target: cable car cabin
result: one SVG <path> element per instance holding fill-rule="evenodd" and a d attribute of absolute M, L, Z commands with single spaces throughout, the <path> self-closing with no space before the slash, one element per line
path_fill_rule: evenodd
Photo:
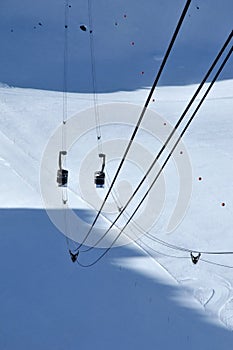
<path fill-rule="evenodd" d="M 66 187 L 68 182 L 68 170 L 62 169 L 58 169 L 57 174 L 57 182 L 59 187 Z"/>
<path fill-rule="evenodd" d="M 102 158 L 102 167 L 100 171 L 96 171 L 94 174 L 94 182 L 96 186 L 96 188 L 103 188 L 105 183 L 105 175 L 104 171 L 105 165 L 105 161 L 106 155 L 102 153 L 101 154 L 100 152 L 99 157 Z"/>
<path fill-rule="evenodd" d="M 103 188 L 105 183 L 105 173 L 102 171 L 96 171 L 94 174 L 94 182 L 97 188 Z"/>
<path fill-rule="evenodd" d="M 68 170 L 63 169 L 62 166 L 62 155 L 67 155 L 67 152 L 65 151 L 60 151 L 59 154 L 59 158 L 58 162 L 59 168 L 57 171 L 57 182 L 59 187 L 66 187 L 68 182 Z"/>

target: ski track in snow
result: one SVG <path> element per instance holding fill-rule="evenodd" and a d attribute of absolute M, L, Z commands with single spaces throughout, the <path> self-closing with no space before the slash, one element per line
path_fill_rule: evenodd
<path fill-rule="evenodd" d="M 180 280 L 179 282 L 186 287 L 191 290 L 193 295 L 200 303 L 205 309 L 207 313 L 210 317 L 217 317 L 228 329 L 233 330 L 233 289 L 230 281 L 222 277 L 217 274 L 210 274 L 206 279 L 201 278 Z"/>

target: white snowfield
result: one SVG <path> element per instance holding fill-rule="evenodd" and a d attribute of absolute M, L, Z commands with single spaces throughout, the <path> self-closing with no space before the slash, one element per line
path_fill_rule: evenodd
<path fill-rule="evenodd" d="M 163 173 L 165 181 L 166 195 L 161 213 L 148 234 L 141 235 L 137 241 L 123 248 L 114 248 L 100 263 L 89 269 L 76 268 L 69 260 L 65 240 L 44 214 L 44 204 L 40 191 L 40 167 L 46 145 L 57 128 L 61 125 L 63 117 L 63 93 L 1 86 L 0 91 L 0 199 L 2 227 L 0 236 L 1 254 L 1 272 L 4 276 L 0 291 L 4 311 L 0 317 L 0 349 L 11 349 L 20 341 L 19 348 L 50 349 L 113 349 L 118 348 L 127 349 L 156 348 L 165 349 L 176 344 L 178 349 L 206 348 L 208 343 L 210 349 L 229 349 L 232 343 L 233 317 L 233 255 L 209 255 L 203 254 L 196 265 L 192 264 L 189 253 L 169 248 L 156 242 L 152 237 L 195 251 L 233 251 L 232 229 L 233 225 L 233 139 L 232 134 L 233 80 L 217 81 L 184 137 L 183 141 L 192 166 L 192 195 L 183 220 L 172 233 L 167 233 L 166 229 L 179 193 L 178 173 L 172 159 Z M 194 92 L 196 85 L 177 87 L 158 87 L 149 108 L 157 112 L 170 125 L 174 126 Z M 73 146 L 66 166 L 74 173 L 90 151 L 96 147 L 95 125 Z M 98 95 L 98 104 L 122 103 L 138 105 L 142 107 L 149 90 L 145 89 L 132 92 L 102 94 Z M 89 94 L 67 93 L 68 119 L 80 112 L 93 107 L 93 97 Z M 77 178 L 73 175 L 68 190 L 70 206 L 84 212 L 93 211 L 93 207 L 83 197 Z M 150 147 L 150 134 L 143 133 L 138 136 L 138 142 L 155 155 L 161 146 L 158 140 Z M 132 163 L 128 173 L 120 179 L 128 182 L 134 188 L 142 173 L 140 168 L 135 176 Z M 103 129 L 103 141 L 118 140 L 114 129 L 120 126 L 110 124 Z M 110 181 L 113 177 L 117 162 L 107 162 Z M 105 213 L 101 220 L 105 226 L 115 218 L 113 214 Z M 90 252 L 85 262 L 93 261 L 99 252 Z M 131 128 L 122 131 L 124 138 L 129 138 Z M 40 340 L 40 334 L 45 334 L 46 339 Z M 101 164 L 97 157 L 97 164 Z"/>

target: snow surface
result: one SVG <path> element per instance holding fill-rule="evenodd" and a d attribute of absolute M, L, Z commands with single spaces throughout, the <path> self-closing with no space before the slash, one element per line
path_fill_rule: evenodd
<path fill-rule="evenodd" d="M 131 91 L 146 86 L 151 86 L 179 17 L 185 4 L 185 0 L 149 0 L 145 1 L 123 0 L 114 1 L 104 0 L 92 1 L 94 48 L 98 92 L 105 92 L 125 90 Z M 1 44 L 0 67 L 0 81 L 13 86 L 30 87 L 51 90 L 63 90 L 64 11 L 64 0 L 41 0 L 33 3 L 29 0 L 9 0 L 0 2 L 0 40 Z M 159 82 L 160 85 L 181 85 L 195 83 L 199 83 L 216 53 L 226 39 L 232 29 L 232 19 L 233 5 L 232 0 L 193 0 L 190 6 L 185 20 L 163 74 Z M 90 52 L 89 29 L 85 32 L 81 31 L 79 27 L 82 23 L 88 26 L 88 2 L 84 0 L 69 1 L 68 24 L 68 90 L 87 93 L 92 91 L 90 63 Z M 229 65 L 224 68 L 221 79 L 233 78 L 233 72 Z"/>
<path fill-rule="evenodd" d="M 175 345 L 181 349 L 201 347 L 216 349 L 230 349 L 233 338 L 233 295 L 232 256 L 203 256 L 197 265 L 192 264 L 188 253 L 174 251 L 158 244 L 145 235 L 133 243 L 124 247 L 112 249 L 97 265 L 89 269 L 82 269 L 70 261 L 64 236 L 53 226 L 46 214 L 40 192 L 40 166 L 46 144 L 62 120 L 63 93 L 0 86 L 1 145 L 0 149 L 1 189 L 0 205 L 1 227 L 0 243 L 1 275 L 0 295 L 1 301 L 0 334 L 1 349 L 43 349 L 77 349 L 109 348 L 114 349 L 169 348 Z M 186 217 L 174 232 L 166 234 L 167 217 L 172 213 L 177 192 L 177 172 L 171 165 L 165 170 L 166 190 L 166 199 L 162 214 L 150 233 L 170 243 L 197 250 L 233 250 L 232 231 L 232 133 L 233 80 L 217 82 L 184 138 L 184 142 L 190 157 L 193 171 L 193 191 Z M 195 90 L 195 85 L 181 87 L 160 87 L 156 93 L 156 101 L 150 103 L 150 108 L 163 116 L 173 126 Z M 142 106 L 149 89 L 98 95 L 99 104 L 126 102 Z M 93 106 L 92 95 L 68 93 L 68 117 Z M 88 213 L 90 208 L 76 193 L 75 198 L 77 207 Z M 80 257 L 86 262 L 91 261 L 100 254 L 98 249 Z M 92 145 L 92 132 L 86 135 L 83 142 L 85 153 Z M 112 140 L 116 137 L 111 125 L 106 133 Z M 147 135 L 141 134 L 141 141 L 147 146 Z M 73 152 L 73 158 L 78 157 L 78 152 Z"/>
<path fill-rule="evenodd" d="M 0 350 L 25 349 L 45 350 L 104 349 L 194 349 L 198 348 L 231 349 L 233 338 L 233 264 L 231 255 L 202 255 L 197 265 L 193 265 L 188 253 L 170 249 L 156 242 L 155 238 L 194 250 L 220 251 L 233 250 L 232 229 L 232 176 L 233 172 L 232 149 L 233 72 L 232 56 L 214 87 L 188 130 L 178 151 L 178 158 L 190 159 L 192 170 L 192 195 L 183 220 L 175 230 L 167 234 L 167 227 L 181 189 L 178 182 L 186 176 L 180 172 L 174 156 L 160 178 L 158 195 L 152 204 L 149 199 L 140 212 L 142 227 L 147 218 L 159 213 L 149 234 L 139 235 L 134 222 L 130 228 L 136 241 L 127 245 L 112 249 L 95 267 L 83 269 L 71 262 L 65 237 L 49 220 L 41 193 L 41 174 L 52 175 L 49 184 L 56 187 L 57 155 L 52 159 L 46 156 L 46 146 L 62 123 L 64 96 L 61 92 L 64 88 L 64 0 L 19 1 L 1 1 L 0 22 L 1 53 L 0 58 L 0 209 L 1 230 L 0 239 L 0 266 L 1 272 L 0 295 Z M 127 106 L 132 105 L 142 108 L 184 4 L 183 0 L 146 1 L 122 0 L 114 1 L 100 0 L 92 3 L 93 21 L 94 55 L 99 106 L 117 106 L 125 103 L 127 120 Z M 193 0 L 157 88 L 149 108 L 160 115 L 159 120 L 164 128 L 155 134 L 140 129 L 135 141 L 138 148 L 133 148 L 116 185 L 114 196 L 124 203 L 143 175 L 142 160 L 146 165 L 161 147 L 161 141 L 180 116 L 217 52 L 232 29 L 232 0 Z M 88 4 L 86 0 L 69 1 L 68 21 L 67 84 L 67 121 L 87 115 L 93 118 L 93 102 L 91 74 L 89 27 L 86 33 L 80 30 L 81 23 L 88 27 Z M 95 123 L 69 149 L 66 165 L 69 169 L 68 204 L 86 225 L 91 224 L 106 190 L 95 191 L 93 184 L 93 172 L 100 164 L 96 152 Z M 115 123 L 114 107 L 107 126 L 102 127 L 103 146 L 113 145 L 118 154 L 111 160 L 107 154 L 108 183 L 114 175 L 124 143 L 131 135 L 133 125 Z M 105 210 L 98 223 L 98 230 L 107 227 L 117 214 L 116 203 L 110 197 L 109 210 Z M 94 249 L 88 253 L 80 253 L 80 260 L 84 263 L 92 262 L 104 250 Z M 41 171 L 44 158 L 51 163 Z M 135 202 L 127 209 L 126 218 L 134 207 Z M 111 244 L 112 236 L 106 235 L 107 244 Z M 148 181 L 139 193 L 139 197 L 148 185 Z M 80 127 L 85 129 L 85 120 Z M 125 216 L 119 223 L 124 224 Z"/>

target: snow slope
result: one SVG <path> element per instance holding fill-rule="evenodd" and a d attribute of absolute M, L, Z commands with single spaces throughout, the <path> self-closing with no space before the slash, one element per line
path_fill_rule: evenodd
<path fill-rule="evenodd" d="M 112 1 L 100 0 L 98 2 L 92 1 L 94 48 L 98 92 L 105 92 L 125 90 L 131 91 L 147 86 L 151 86 L 184 5 L 184 0 L 143 1 L 125 0 Z M 41 0 L 32 4 L 30 0 L 9 0 L 0 2 L 0 39 L 1 45 L 0 68 L 0 81 L 13 86 L 28 87 L 63 91 L 64 12 L 64 0 Z M 204 0 L 206 1 L 193 0 L 163 75 L 159 83 L 163 85 L 180 85 L 198 83 L 201 79 L 212 59 L 232 29 L 232 18 L 233 6 L 231 0 Z M 68 1 L 70 7 L 68 13 L 68 91 L 87 92 L 92 92 L 89 31 L 84 32 L 79 29 L 80 24 L 88 25 L 88 2 L 84 0 Z M 233 78 L 232 71 L 228 65 L 222 75 L 222 79 Z"/>
<path fill-rule="evenodd" d="M 82 269 L 72 263 L 68 255 L 65 239 L 48 219 L 40 193 L 39 175 L 41 162 L 46 144 L 62 120 L 63 93 L 1 86 L 0 90 L 1 146 L 0 150 L 1 188 L 0 206 L 1 226 L 0 244 L 1 274 L 0 298 L 1 302 L 0 331 L 1 349 L 23 349 L 31 347 L 38 349 L 77 349 L 108 348 L 137 349 L 155 347 L 168 348 L 176 344 L 181 349 L 209 346 L 213 349 L 229 349 L 232 342 L 233 317 L 232 269 L 231 256 L 203 256 L 197 265 L 193 265 L 188 254 L 171 250 L 153 241 L 147 236 L 140 237 L 137 242 L 124 247 L 112 249 L 100 263 L 89 269 Z M 233 250 L 231 233 L 232 223 L 232 128 L 233 80 L 217 82 L 183 140 L 191 160 L 193 175 L 193 191 L 188 210 L 182 222 L 174 232 L 166 234 L 167 218 L 172 212 L 177 194 L 177 172 L 171 164 L 164 174 L 166 182 L 166 199 L 162 213 L 151 232 L 154 236 L 174 244 L 197 250 Z M 195 90 L 195 85 L 182 87 L 162 87 L 157 90 L 156 101 L 151 103 L 150 108 L 160 114 L 173 126 Z M 98 95 L 99 104 L 124 102 L 142 105 L 148 93 L 148 89 L 133 91 Z M 93 106 L 92 95 L 68 93 L 68 117 Z M 83 140 L 83 154 L 93 147 L 91 130 Z M 98 249 L 80 257 L 85 261 L 91 261 L 100 254 Z M 88 212 L 90 208 L 77 194 L 76 206 Z M 137 141 L 148 147 L 148 134 L 142 134 Z M 116 138 L 115 132 L 110 125 L 106 133 L 111 140 Z M 69 162 L 77 162 L 78 152 Z"/>
<path fill-rule="evenodd" d="M 206 321 L 199 305 L 161 270 L 157 263 L 127 249 L 113 250 L 109 256 L 93 269 L 79 269 L 71 263 L 64 248 L 64 240 L 49 223 L 44 212 L 37 210 L 15 210 L 1 210 L 1 221 L 5 228 L 1 238 L 1 285 L 0 289 L 1 301 L 1 325 L 0 340 L 2 349 L 23 348 L 48 349 L 88 349 L 96 348 L 127 349 L 132 348 L 136 349 L 158 347 L 165 349 L 176 346 L 183 349 L 210 345 L 214 350 L 231 348 L 232 333 L 221 327 Z M 142 270 L 143 265 L 147 273 Z"/>
<path fill-rule="evenodd" d="M 1 223 L 0 246 L 0 349 L 96 349 L 189 348 L 231 349 L 232 340 L 233 317 L 232 270 L 231 255 L 211 256 L 203 254 L 198 264 L 194 266 L 188 253 L 170 249 L 156 242 L 157 238 L 176 245 L 197 250 L 232 250 L 232 134 L 233 80 L 232 57 L 219 78 L 226 80 L 217 83 L 192 124 L 176 154 L 163 172 L 154 195 L 148 199 L 136 218 L 145 231 L 144 224 L 150 219 L 153 223 L 150 234 L 138 235 L 134 221 L 121 240 L 125 244 L 130 233 L 137 240 L 133 243 L 113 249 L 94 267 L 83 269 L 70 261 L 66 239 L 51 222 L 44 208 L 45 204 L 41 183 L 46 180 L 46 191 L 56 188 L 56 208 L 61 206 L 61 197 L 56 186 L 57 153 L 62 147 L 59 139 L 52 157 L 47 155 L 46 146 L 62 124 L 64 95 L 58 92 L 64 90 L 64 32 L 67 32 L 68 46 L 67 57 L 68 127 L 74 119 L 84 133 L 70 146 L 66 165 L 69 169 L 68 205 L 73 208 L 84 225 L 91 224 L 106 190 L 95 191 L 93 184 L 93 173 L 99 166 L 94 121 L 90 128 L 93 112 L 89 27 L 86 32 L 80 31 L 80 24 L 88 25 L 88 2 L 83 0 L 69 1 L 66 23 L 69 27 L 64 31 L 64 0 L 19 1 L 9 0 L 0 3 L 0 40 L 1 44 L 0 67 L 0 191 L 0 217 Z M 184 4 L 183 0 L 145 1 L 121 0 L 114 2 L 100 0 L 92 3 L 94 52 L 100 121 L 106 108 L 112 108 L 105 126 L 102 126 L 103 146 L 106 151 L 108 178 L 112 178 L 124 147 L 133 130 L 129 120 L 133 109 L 141 110 L 153 80 Z M 140 130 L 115 189 L 114 197 L 125 203 L 170 129 L 176 122 L 196 88 L 193 84 L 199 82 L 216 53 L 231 30 L 233 5 L 231 0 L 201 2 L 193 0 L 161 79 L 147 117 L 154 115 L 156 123 L 149 124 L 152 128 Z M 183 221 L 169 234 L 167 228 L 182 189 L 187 194 L 191 190 L 189 181 L 192 185 L 192 194 Z M 95 242 L 97 233 L 104 229 L 117 214 L 116 203 L 112 198 L 91 237 Z M 92 262 L 104 250 L 94 249 L 87 253 L 80 253 L 80 261 L 84 263 Z M 109 245 L 114 237 L 107 235 L 105 243 Z M 183 159 L 186 166 L 182 173 L 179 163 Z M 135 206 L 134 201 L 127 210 L 126 217 Z M 148 186 L 150 179 L 139 193 L 138 198 Z M 48 210 L 50 217 L 61 212 Z M 126 106 L 119 117 L 119 106 Z M 79 226 L 77 232 L 79 238 L 83 227 Z M 115 122 L 121 117 L 125 123 Z M 69 230 L 73 228 L 69 220 Z M 137 119 L 138 112 L 132 116 Z"/>

